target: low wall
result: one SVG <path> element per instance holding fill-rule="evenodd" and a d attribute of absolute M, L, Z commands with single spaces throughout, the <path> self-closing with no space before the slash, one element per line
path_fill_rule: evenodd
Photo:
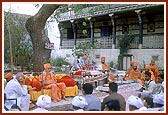
<path fill-rule="evenodd" d="M 149 64 L 152 57 L 154 57 L 156 60 L 156 65 L 157 65 L 159 69 L 164 69 L 166 57 L 166 55 L 164 51 L 164 49 L 130 49 L 128 53 L 133 55 L 132 59 L 138 63 L 138 67 L 143 70 L 144 64 Z M 106 58 L 106 61 L 109 65 L 112 60 L 113 62 L 114 68 L 117 65 L 118 57 L 120 50 L 118 49 L 95 49 L 89 53 L 90 60 L 92 60 L 97 63 L 101 62 L 100 61 L 100 57 L 103 56 L 107 57 Z M 73 63 L 75 58 L 74 58 L 72 54 L 72 50 L 70 49 L 64 50 L 66 49 L 60 51 L 60 56 L 62 57 L 66 57 L 67 61 L 70 61 L 68 62 Z M 127 65 L 126 67 L 126 62 L 124 62 L 123 67 L 124 69 L 128 67 L 129 65 L 129 59 L 127 59 Z"/>

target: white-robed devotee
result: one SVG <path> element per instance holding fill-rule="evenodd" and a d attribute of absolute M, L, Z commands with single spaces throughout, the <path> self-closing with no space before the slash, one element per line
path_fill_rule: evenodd
<path fill-rule="evenodd" d="M 158 94 L 155 94 L 153 97 L 153 101 L 154 107 L 152 108 L 148 108 L 147 111 L 164 111 L 164 94 L 162 93 Z"/>
<path fill-rule="evenodd" d="M 157 91 L 155 90 L 157 87 L 156 83 L 154 83 L 156 82 L 151 79 L 151 73 L 148 71 L 146 71 L 145 74 L 145 78 L 146 82 L 143 88 L 140 90 L 142 92 L 139 94 L 139 98 L 140 96 L 142 100 L 144 98 L 150 96 L 151 96 L 155 94 L 156 94 Z"/>
<path fill-rule="evenodd" d="M 153 96 L 153 99 L 154 107 L 160 107 L 164 106 L 164 95 L 162 94 L 157 94 Z"/>
<path fill-rule="evenodd" d="M 11 79 L 7 84 L 5 88 L 4 93 L 6 94 L 6 98 L 9 99 L 13 98 L 17 98 L 17 102 L 18 107 L 23 111 L 27 111 L 29 110 L 30 96 L 28 93 L 27 87 L 24 83 L 24 74 L 20 72 L 18 74 L 17 72 L 15 79 Z M 5 106 L 8 107 L 6 108 L 10 110 L 13 104 L 15 104 L 16 102 L 15 100 L 5 100 Z"/>

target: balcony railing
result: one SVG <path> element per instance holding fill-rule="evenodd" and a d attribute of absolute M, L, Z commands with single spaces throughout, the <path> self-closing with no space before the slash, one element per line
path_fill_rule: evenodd
<path fill-rule="evenodd" d="M 96 40 L 98 42 L 96 48 L 99 49 L 99 48 L 102 49 L 111 49 L 112 47 L 112 39 L 111 39 L 107 37 L 100 37 L 102 38 L 98 37 L 100 38 L 94 38 L 94 40 Z M 74 40 L 72 39 L 62 39 L 62 44 L 61 48 L 64 49 L 70 49 L 74 48 Z M 76 42 L 78 44 L 83 42 L 88 41 L 91 39 L 89 38 L 86 38 L 82 39 L 77 39 Z"/>
<path fill-rule="evenodd" d="M 143 41 L 142 48 L 145 49 L 163 49 L 164 47 L 164 35 L 157 35 L 153 34 L 155 35 L 144 35 L 143 37 Z M 112 39 L 108 37 L 98 37 L 100 38 L 95 38 L 93 39 L 98 41 L 98 43 L 96 47 L 98 49 L 112 49 L 113 39 Z M 72 39 L 64 39 L 63 37 L 62 42 L 61 50 L 62 49 L 73 49 L 74 47 L 74 40 Z M 139 38 L 137 37 L 132 41 L 130 49 L 138 49 L 139 42 Z M 90 40 L 90 38 L 85 38 L 83 39 L 79 38 L 81 39 L 76 39 L 76 43 L 78 44 L 79 43 L 84 42 L 88 40 Z M 116 41 L 116 48 L 119 48 L 117 44 L 118 44 L 117 39 Z"/>
<path fill-rule="evenodd" d="M 143 39 L 143 48 L 146 49 L 163 49 L 164 47 L 164 35 L 155 35 L 151 36 L 144 36 Z"/>

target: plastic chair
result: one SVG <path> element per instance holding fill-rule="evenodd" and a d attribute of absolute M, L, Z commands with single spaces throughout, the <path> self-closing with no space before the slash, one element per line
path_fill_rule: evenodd
<path fill-rule="evenodd" d="M 21 110 L 17 104 L 17 98 L 13 98 L 9 99 L 6 98 L 6 94 L 4 92 L 4 104 L 5 102 L 7 100 L 15 100 L 15 104 L 12 105 L 11 109 L 9 109 L 4 105 L 4 109 L 7 111 L 10 111 L 12 109 L 18 109 L 20 112 Z"/>

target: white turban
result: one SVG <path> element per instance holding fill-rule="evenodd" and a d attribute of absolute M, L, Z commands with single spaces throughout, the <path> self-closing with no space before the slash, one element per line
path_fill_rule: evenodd
<path fill-rule="evenodd" d="M 153 103 L 155 103 L 164 105 L 164 95 L 162 94 L 157 94 L 153 96 Z"/>
<path fill-rule="evenodd" d="M 37 100 L 36 105 L 42 108 L 46 108 L 50 107 L 51 101 L 51 97 L 47 95 L 43 95 L 39 96 Z"/>
<path fill-rule="evenodd" d="M 131 95 L 128 99 L 127 102 L 129 105 L 132 105 L 138 108 L 138 109 L 144 106 L 142 101 L 141 98 L 140 98 L 136 96 Z"/>
<path fill-rule="evenodd" d="M 81 96 L 75 96 L 72 101 L 72 105 L 73 105 L 82 109 L 87 105 L 88 105 L 88 104 L 85 98 Z"/>

